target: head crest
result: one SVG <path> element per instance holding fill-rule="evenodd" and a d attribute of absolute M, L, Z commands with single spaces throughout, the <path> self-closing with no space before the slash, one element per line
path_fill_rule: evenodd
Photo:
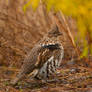
<path fill-rule="evenodd" d="M 58 36 L 63 34 L 59 31 L 59 29 L 57 25 L 55 25 L 53 26 L 53 27 L 48 33 L 49 36 L 53 36 L 57 37 Z"/>

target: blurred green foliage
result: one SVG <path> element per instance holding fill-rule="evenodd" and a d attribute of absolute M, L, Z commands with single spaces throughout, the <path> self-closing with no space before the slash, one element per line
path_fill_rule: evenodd
<path fill-rule="evenodd" d="M 83 56 L 87 56 L 89 52 L 90 53 L 92 54 L 92 0 L 42 0 L 43 2 L 44 3 L 45 3 L 47 7 L 47 11 L 49 11 L 53 8 L 55 12 L 60 11 L 61 11 L 65 14 L 69 16 L 71 15 L 72 17 L 76 19 L 79 32 L 80 36 L 81 41 L 82 40 L 84 48 L 82 55 Z M 35 11 L 38 6 L 40 2 L 40 0 L 29 0 L 28 2 L 24 7 L 24 11 L 25 11 L 27 7 L 31 5 Z"/>

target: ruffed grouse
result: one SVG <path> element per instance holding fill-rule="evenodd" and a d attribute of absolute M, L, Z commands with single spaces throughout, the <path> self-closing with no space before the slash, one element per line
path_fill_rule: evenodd
<path fill-rule="evenodd" d="M 34 71 L 36 71 L 32 74 L 34 74 L 34 78 L 35 76 L 36 78 L 46 80 L 51 74 L 55 73 L 56 69 L 59 67 L 61 62 L 64 55 L 64 50 L 62 45 L 59 41 L 59 39 L 58 39 L 60 35 L 62 35 L 61 31 L 60 33 L 58 28 L 57 25 L 56 25 L 41 39 L 43 40 L 41 40 L 33 47 L 31 51 L 26 58 L 25 57 L 24 63 L 19 73 L 16 78 L 12 81 L 10 82 L 14 85 L 20 80 L 27 74 L 32 73 Z"/>

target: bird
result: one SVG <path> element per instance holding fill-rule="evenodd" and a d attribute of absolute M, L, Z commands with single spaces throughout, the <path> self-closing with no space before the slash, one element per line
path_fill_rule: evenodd
<path fill-rule="evenodd" d="M 56 70 L 60 65 L 64 56 L 64 49 L 62 43 L 60 43 L 59 38 L 62 34 L 62 31 L 61 33 L 57 25 L 55 24 L 45 36 L 37 43 L 36 43 L 27 56 L 24 60 L 24 62 L 18 74 L 11 82 L 12 85 L 16 85 L 18 82 L 18 81 L 22 80 L 25 76 L 31 73 L 33 73 L 33 77 L 37 79 L 40 79 L 47 80 L 49 77 L 50 76 L 56 72 Z"/>

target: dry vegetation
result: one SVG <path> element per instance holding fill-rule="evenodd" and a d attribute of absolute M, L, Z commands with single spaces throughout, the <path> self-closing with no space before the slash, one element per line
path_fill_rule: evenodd
<path fill-rule="evenodd" d="M 92 70 L 84 67 L 86 65 L 85 60 L 81 60 L 81 61 L 76 60 L 78 55 L 69 38 L 69 37 L 66 32 L 62 29 L 63 35 L 60 39 L 64 46 L 65 50 L 65 56 L 63 60 L 63 62 L 60 69 L 57 71 L 59 71 L 59 75 L 57 75 L 57 78 L 60 80 L 56 82 L 46 83 L 44 84 L 39 82 L 38 85 L 36 81 L 28 79 L 26 79 L 19 83 L 20 84 L 15 87 L 11 87 L 13 86 L 9 85 L 9 81 L 15 76 L 23 62 L 23 60 L 37 41 L 39 41 L 55 22 L 55 19 L 53 19 L 53 13 L 51 12 L 50 11 L 47 15 L 45 11 L 45 9 L 41 4 L 38 9 L 34 12 L 30 6 L 29 10 L 28 8 L 25 14 L 22 9 L 22 8 L 25 3 L 23 0 L 18 0 L 6 2 L 4 0 L 0 0 L 0 92 L 44 92 L 44 91 L 47 92 L 91 92 L 92 84 L 91 79 L 92 81 Z M 71 17 L 66 17 L 67 20 L 72 34 L 75 38 L 77 32 L 76 23 Z M 65 28 L 65 26 L 64 22 L 60 14 L 58 13 L 56 16 L 60 21 Z M 79 45 L 80 41 L 78 39 L 77 43 L 77 47 Z M 92 58 L 90 58 L 90 62 L 92 59 Z M 81 47 L 80 50 L 81 52 Z"/>

